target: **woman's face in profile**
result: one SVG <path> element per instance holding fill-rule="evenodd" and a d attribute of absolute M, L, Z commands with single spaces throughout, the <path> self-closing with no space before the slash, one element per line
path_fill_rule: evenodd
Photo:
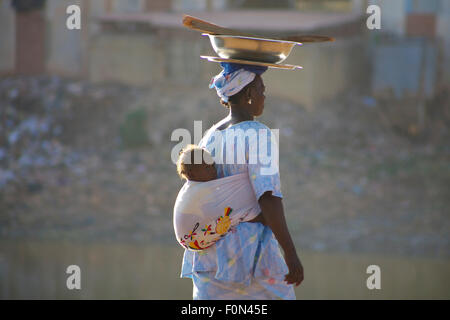
<path fill-rule="evenodd" d="M 261 75 L 257 75 L 255 79 L 254 86 L 252 87 L 251 94 L 252 104 L 248 107 L 252 108 L 252 112 L 254 116 L 258 116 L 262 115 L 264 107 L 265 95 L 264 96 L 265 88 Z"/>

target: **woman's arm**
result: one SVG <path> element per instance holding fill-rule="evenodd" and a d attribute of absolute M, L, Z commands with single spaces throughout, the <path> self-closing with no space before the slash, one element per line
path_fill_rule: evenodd
<path fill-rule="evenodd" d="M 283 206 L 281 198 L 272 195 L 271 190 L 263 194 L 258 200 L 265 223 L 271 229 L 283 250 L 284 251 L 285 259 L 289 272 L 285 277 L 285 281 L 289 284 L 296 284 L 297 286 L 302 282 L 304 277 L 303 272 L 303 267 L 297 255 L 295 247 L 290 235 L 288 229 L 285 219 Z"/>

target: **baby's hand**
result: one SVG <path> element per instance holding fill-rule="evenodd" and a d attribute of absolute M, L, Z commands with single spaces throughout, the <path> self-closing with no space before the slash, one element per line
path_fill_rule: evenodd
<path fill-rule="evenodd" d="M 303 267 L 296 253 L 292 253 L 294 254 L 286 254 L 285 256 L 285 260 L 289 270 L 289 273 L 285 276 L 284 280 L 289 284 L 295 284 L 296 286 L 300 285 L 304 278 L 304 276 Z"/>

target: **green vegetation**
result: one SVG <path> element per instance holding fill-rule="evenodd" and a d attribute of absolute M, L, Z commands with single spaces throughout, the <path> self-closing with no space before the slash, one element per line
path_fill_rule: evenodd
<path fill-rule="evenodd" d="M 146 129 L 147 117 L 147 111 L 143 108 L 139 108 L 139 109 L 128 112 L 125 116 L 124 122 L 121 125 L 119 130 L 122 144 L 122 147 L 127 148 L 134 148 L 147 146 L 149 145 L 149 141 Z"/>

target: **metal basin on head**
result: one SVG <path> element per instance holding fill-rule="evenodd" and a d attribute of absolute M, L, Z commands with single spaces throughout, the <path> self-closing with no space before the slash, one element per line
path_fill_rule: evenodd
<path fill-rule="evenodd" d="M 248 37 L 238 36 L 222 35 L 202 34 L 204 35 L 208 35 L 211 43 L 214 50 L 221 58 L 247 60 L 277 64 L 283 62 L 289 55 L 292 49 L 295 45 L 301 43 L 295 42 Z"/>

